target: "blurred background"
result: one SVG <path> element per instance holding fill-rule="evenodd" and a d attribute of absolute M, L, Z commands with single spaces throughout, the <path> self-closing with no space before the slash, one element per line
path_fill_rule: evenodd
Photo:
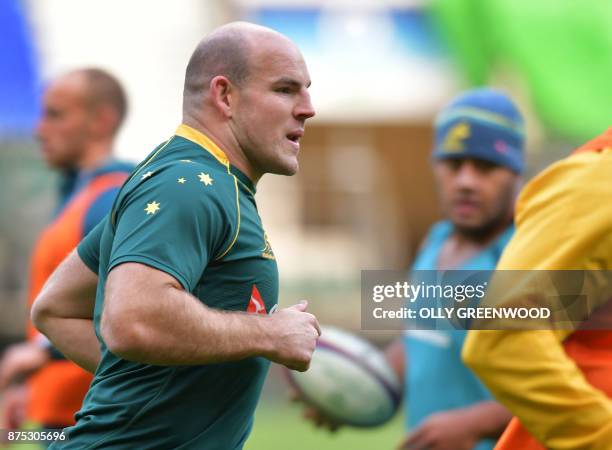
<path fill-rule="evenodd" d="M 116 146 L 118 156 L 137 162 L 172 134 L 179 123 L 184 69 L 195 44 L 210 30 L 231 20 L 247 20 L 274 28 L 292 38 L 303 51 L 313 82 L 311 93 L 318 116 L 309 123 L 302 144 L 300 173 L 293 178 L 266 176 L 258 186 L 258 205 L 280 267 L 283 306 L 307 297 L 320 320 L 360 332 L 382 346 L 394 335 L 360 331 L 360 270 L 365 269 L 407 269 L 423 235 L 439 214 L 428 162 L 432 138 L 431 123 L 437 111 L 461 89 L 485 84 L 507 90 L 516 100 L 527 119 L 529 177 L 612 124 L 612 0 L 371 0 L 326 2 L 322 0 L 44 0 L 0 0 L 0 234 L 0 348 L 23 337 L 26 316 L 25 297 L 29 259 L 35 237 L 47 221 L 55 205 L 56 179 L 41 161 L 33 134 L 45 81 L 65 71 L 84 66 L 96 66 L 113 72 L 127 88 L 131 109 Z M 332 437 L 299 420 L 300 411 L 286 402 L 287 393 L 278 368 L 273 368 L 247 449 L 392 449 L 403 435 L 401 418 L 376 431 L 342 430 Z"/>

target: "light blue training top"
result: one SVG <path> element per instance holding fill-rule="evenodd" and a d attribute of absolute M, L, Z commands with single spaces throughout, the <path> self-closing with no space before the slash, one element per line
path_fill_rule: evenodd
<path fill-rule="evenodd" d="M 467 331 L 463 330 L 407 330 L 404 335 L 404 345 L 407 368 L 405 378 L 405 402 L 407 427 L 412 430 L 431 414 L 457 408 L 467 407 L 472 404 L 492 399 L 491 395 L 485 387 L 469 369 L 462 363 L 460 354 Z M 442 246 L 453 231 L 453 224 L 448 221 L 442 221 L 433 226 L 414 262 L 412 270 L 437 270 L 437 262 Z M 510 226 L 493 242 L 485 249 L 459 266 L 455 270 L 493 270 L 505 247 L 514 232 L 514 226 Z M 494 440 L 482 440 L 474 450 L 492 450 L 495 444 Z"/>

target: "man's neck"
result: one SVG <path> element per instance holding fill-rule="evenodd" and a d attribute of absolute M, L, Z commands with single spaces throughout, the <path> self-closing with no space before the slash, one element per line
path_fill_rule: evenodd
<path fill-rule="evenodd" d="M 225 154 L 231 164 L 242 172 L 256 185 L 261 177 L 253 168 L 246 157 L 233 133 L 231 131 L 228 125 L 220 125 L 215 127 L 205 125 L 203 121 L 194 117 L 185 115 L 183 118 L 183 123 L 188 126 L 204 134 L 214 142 Z"/>
<path fill-rule="evenodd" d="M 83 154 L 82 158 L 76 163 L 76 169 L 80 171 L 88 171 L 93 170 L 105 164 L 110 158 L 112 154 L 112 143 L 108 141 L 91 143 Z"/>
<path fill-rule="evenodd" d="M 455 228 L 442 247 L 439 254 L 437 264 L 439 270 L 449 270 L 456 269 L 488 247 L 492 243 L 511 225 L 511 221 L 504 221 L 489 230 L 490 231 L 475 233 L 467 233 L 463 232 L 459 229 Z"/>

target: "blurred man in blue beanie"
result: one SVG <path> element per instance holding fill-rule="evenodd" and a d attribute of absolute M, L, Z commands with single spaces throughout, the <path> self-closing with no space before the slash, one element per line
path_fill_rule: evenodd
<path fill-rule="evenodd" d="M 467 91 L 455 98 L 440 113 L 435 122 L 435 140 L 432 155 L 432 164 L 442 212 L 445 218 L 432 227 L 412 265 L 413 282 L 428 273 L 423 271 L 467 270 L 492 271 L 513 232 L 513 216 L 514 202 L 520 188 L 520 176 L 524 167 L 524 126 L 521 114 L 506 94 L 496 90 L 484 88 Z M 466 330 L 435 329 L 431 330 L 409 330 L 387 349 L 388 359 L 405 381 L 405 399 L 408 434 L 399 448 L 437 450 L 490 450 L 510 419 L 510 414 L 494 400 L 485 387 L 461 361 L 460 355 Z"/>
<path fill-rule="evenodd" d="M 444 219 L 433 226 L 422 245 L 412 266 L 411 283 L 418 284 L 428 274 L 449 270 L 492 271 L 514 230 L 513 221 L 514 202 L 521 185 L 521 175 L 524 165 L 524 129 L 522 116 L 515 105 L 502 91 L 484 88 L 465 92 L 457 97 L 441 111 L 435 122 L 435 140 L 432 155 L 432 164 Z M 387 347 L 386 355 L 390 364 L 404 381 L 407 435 L 397 448 L 415 450 L 491 450 L 511 418 L 510 413 L 498 403 L 476 377 L 461 361 L 461 351 L 467 331 L 454 329 L 450 326 L 444 329 L 410 330 Z M 305 416 L 316 423 L 334 430 L 339 427 L 312 408 L 307 408 Z M 428 300 L 416 298 L 419 303 L 425 305 Z"/>

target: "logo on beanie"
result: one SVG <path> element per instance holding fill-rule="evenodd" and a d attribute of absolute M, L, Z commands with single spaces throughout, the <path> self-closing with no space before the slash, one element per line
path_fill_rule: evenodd
<path fill-rule="evenodd" d="M 471 131 L 469 123 L 462 122 L 455 125 L 448 131 L 445 138 L 443 143 L 442 148 L 445 152 L 460 152 L 464 150 L 464 140 L 470 137 Z"/>
<path fill-rule="evenodd" d="M 497 140 L 495 141 L 494 146 L 496 152 L 502 154 L 507 154 L 509 150 L 507 143 L 502 140 Z"/>

